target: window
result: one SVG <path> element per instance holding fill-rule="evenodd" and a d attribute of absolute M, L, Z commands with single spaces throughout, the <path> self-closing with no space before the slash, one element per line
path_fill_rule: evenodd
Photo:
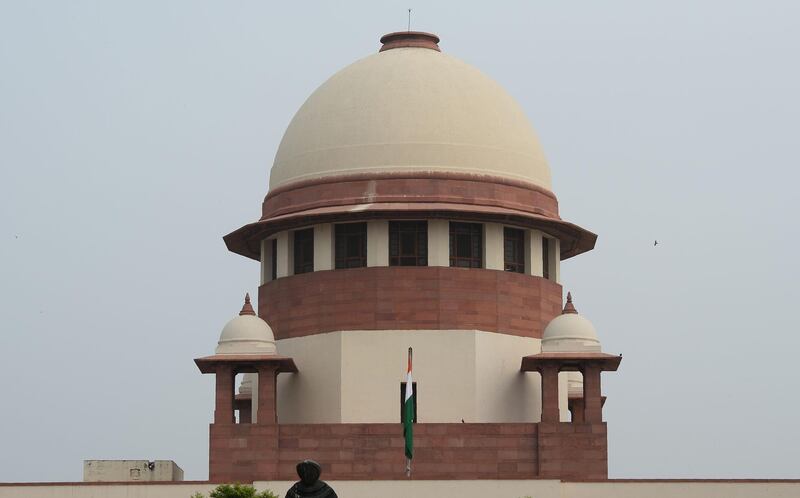
<path fill-rule="evenodd" d="M 542 237 L 542 269 L 544 278 L 549 279 L 550 277 L 550 240 L 546 237 Z"/>
<path fill-rule="evenodd" d="M 474 223 L 462 223 L 450 222 L 450 239 L 449 243 L 450 251 L 450 267 L 483 268 L 482 242 L 482 225 Z"/>
<path fill-rule="evenodd" d="M 339 224 L 335 225 L 335 269 L 342 269 L 363 267 L 367 266 L 367 223 L 351 223 L 347 224 Z"/>
<path fill-rule="evenodd" d="M 405 392 L 406 382 L 401 382 L 400 389 L 400 413 L 401 423 L 405 423 Z M 417 423 L 418 398 L 417 393 L 417 383 L 412 381 L 412 387 L 413 391 L 412 396 L 414 410 L 413 417 L 413 423 Z"/>
<path fill-rule="evenodd" d="M 315 271 L 313 263 L 314 257 L 314 228 L 299 230 L 294 232 L 293 254 L 294 256 L 294 274 L 301 274 Z"/>
<path fill-rule="evenodd" d="M 504 270 L 519 273 L 524 273 L 525 269 L 524 258 L 525 239 L 524 230 L 506 227 L 504 229 Z"/>
<path fill-rule="evenodd" d="M 428 262 L 427 255 L 427 221 L 390 221 L 389 226 L 389 266 L 427 266 Z"/>
<path fill-rule="evenodd" d="M 272 239 L 271 242 L 271 280 L 277 280 L 277 239 Z"/>

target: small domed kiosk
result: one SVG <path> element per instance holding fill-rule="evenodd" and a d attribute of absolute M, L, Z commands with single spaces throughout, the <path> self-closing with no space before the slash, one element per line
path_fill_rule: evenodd
<path fill-rule="evenodd" d="M 570 399 L 577 399 L 582 410 L 573 412 L 573 421 L 602 422 L 602 399 L 600 383 L 600 375 L 602 371 L 616 371 L 621 361 L 621 356 L 603 353 L 594 327 L 590 321 L 578 313 L 573 303 L 571 293 L 567 294 L 567 302 L 561 314 L 550 322 L 545 329 L 542 340 L 542 353 L 527 356 L 522 359 L 521 371 L 537 371 L 542 377 L 542 422 L 559 422 L 562 418 L 559 412 L 558 375 L 562 372 L 568 372 L 568 395 Z"/>
<path fill-rule="evenodd" d="M 241 312 L 238 316 L 228 322 L 223 329 L 214 355 L 195 359 L 196 364 L 202 373 L 214 374 L 216 378 L 214 425 L 223 426 L 231 424 L 244 425 L 255 423 L 262 425 L 273 425 L 277 423 L 276 393 L 275 387 L 278 373 L 298 371 L 293 359 L 278 355 L 271 329 L 265 321 L 256 316 L 247 293 Z M 240 396 L 235 396 L 235 376 L 240 373 L 247 374 L 256 374 L 248 379 L 252 397 L 246 392 L 240 392 Z M 240 412 L 239 424 L 236 424 L 235 410 Z M 250 398 L 255 408 L 250 417 Z"/>
<path fill-rule="evenodd" d="M 275 339 L 272 331 L 267 322 L 257 316 L 250 301 L 249 292 L 245 297 L 245 302 L 238 316 L 228 322 L 223 329 L 215 351 L 216 355 L 254 355 L 259 354 L 276 355 Z"/>

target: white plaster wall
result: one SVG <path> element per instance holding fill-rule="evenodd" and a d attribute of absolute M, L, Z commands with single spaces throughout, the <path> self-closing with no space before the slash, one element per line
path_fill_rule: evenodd
<path fill-rule="evenodd" d="M 610 482 L 579 483 L 561 483 L 561 497 L 566 498 L 721 498 L 796 498 L 800 495 L 800 482 L 723 482 L 673 481 L 627 482 Z"/>
<path fill-rule="evenodd" d="M 312 336 L 287 339 L 276 341 L 278 354 L 293 357 L 298 368 L 299 373 L 282 373 L 278 375 L 277 390 L 278 423 L 335 423 L 342 422 L 341 409 L 341 384 L 342 340 L 340 331 Z M 255 384 L 253 403 L 257 403 Z"/>
<path fill-rule="evenodd" d="M 321 224 L 314 226 L 314 271 L 332 270 L 334 266 L 333 239 L 333 224 Z"/>
<path fill-rule="evenodd" d="M 170 460 L 153 460 L 154 468 L 150 470 L 148 460 L 85 460 L 83 467 L 83 481 L 88 482 L 154 481 L 183 481 L 183 470 Z"/>
<path fill-rule="evenodd" d="M 278 386 L 278 416 L 281 423 L 394 423 L 400 420 L 400 384 L 405 377 L 408 346 L 414 348 L 414 379 L 418 384 L 418 416 L 420 422 L 526 422 L 538 422 L 540 415 L 540 383 L 538 374 L 519 372 L 522 356 L 540 352 L 539 340 L 474 330 L 387 330 L 383 331 L 343 331 L 278 341 L 279 354 L 295 357 L 300 374 L 280 374 Z"/>
<path fill-rule="evenodd" d="M 367 267 L 384 266 L 389 266 L 389 221 L 377 220 L 367 222 Z"/>
<path fill-rule="evenodd" d="M 208 492 L 217 486 L 203 482 L 195 483 L 167 484 L 142 483 L 130 484 L 111 484 L 101 483 L 95 484 L 63 483 L 40 485 L 12 485 L 0 484 L 0 498 L 189 498 L 195 493 L 200 492 L 208 496 Z"/>
<path fill-rule="evenodd" d="M 484 257 L 484 268 L 504 271 L 504 252 L 503 225 L 495 223 L 484 223 L 483 251 Z"/>
<path fill-rule="evenodd" d="M 539 422 L 541 415 L 541 381 L 538 373 L 520 373 L 521 358 L 526 355 L 535 354 L 541 351 L 540 340 L 488 332 L 479 331 L 475 334 L 476 348 L 476 390 L 475 405 L 476 419 L 465 422 Z"/>
<path fill-rule="evenodd" d="M 436 219 L 428 220 L 428 266 L 449 266 L 449 222 L 446 220 Z"/>
<path fill-rule="evenodd" d="M 475 331 L 463 331 L 415 330 L 411 331 L 353 331 L 343 332 L 342 365 L 342 421 L 350 423 L 400 423 L 400 383 L 405 380 L 408 347 L 414 348 L 414 380 L 417 384 L 418 422 L 459 422 L 463 419 L 475 419 L 474 405 L 475 393 Z"/>
<path fill-rule="evenodd" d="M 759 481 L 755 482 L 649 481 L 563 482 L 556 480 L 471 480 L 453 481 L 406 480 L 402 481 L 327 481 L 342 498 L 440 498 L 444 497 L 473 498 L 520 498 L 528 496 L 539 498 L 796 498 L 800 495 L 800 482 Z M 0 484 L 0 498 L 188 498 L 198 491 L 207 495 L 217 485 L 201 482 L 174 484 L 104 484 L 61 483 L 51 484 Z M 283 497 L 293 483 L 288 481 L 254 482 L 259 491 L 268 489 Z"/>

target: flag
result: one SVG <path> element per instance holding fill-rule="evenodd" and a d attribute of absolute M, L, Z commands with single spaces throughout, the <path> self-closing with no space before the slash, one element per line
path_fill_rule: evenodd
<path fill-rule="evenodd" d="M 409 471 L 410 469 L 410 461 L 413 457 L 413 442 L 414 402 L 413 391 L 412 368 L 412 348 L 408 348 L 408 364 L 405 388 L 404 405 L 404 427 L 405 449 L 405 454 L 408 461 Z"/>

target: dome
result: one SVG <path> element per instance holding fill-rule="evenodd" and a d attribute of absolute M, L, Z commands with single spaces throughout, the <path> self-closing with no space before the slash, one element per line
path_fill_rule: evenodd
<path fill-rule="evenodd" d="M 257 374 L 253 373 L 245 373 L 243 375 L 241 383 L 239 387 L 239 394 L 246 396 L 252 396 L 253 390 L 254 379 L 257 379 Z"/>
<path fill-rule="evenodd" d="M 571 293 L 567 294 L 567 302 L 561 315 L 551 320 L 544 330 L 542 340 L 542 352 L 601 352 L 601 346 L 595 328 L 589 320 L 577 313 L 572 302 Z"/>
<path fill-rule="evenodd" d="M 291 121 L 279 146 L 270 175 L 270 189 L 299 181 L 352 174 L 426 172 L 486 175 L 528 182 L 548 190 L 552 189 L 550 171 L 535 133 L 521 108 L 501 86 L 474 67 L 439 51 L 435 35 L 411 32 L 385 35 L 382 51 L 358 61 L 337 72 L 312 93 Z"/>
<path fill-rule="evenodd" d="M 276 354 L 276 349 L 274 335 L 267 322 L 257 316 L 254 311 L 250 302 L 249 293 L 245 298 L 245 303 L 239 315 L 227 323 L 223 329 L 215 352 L 222 355 L 226 354 L 237 355 L 256 354 L 265 355 Z"/>

